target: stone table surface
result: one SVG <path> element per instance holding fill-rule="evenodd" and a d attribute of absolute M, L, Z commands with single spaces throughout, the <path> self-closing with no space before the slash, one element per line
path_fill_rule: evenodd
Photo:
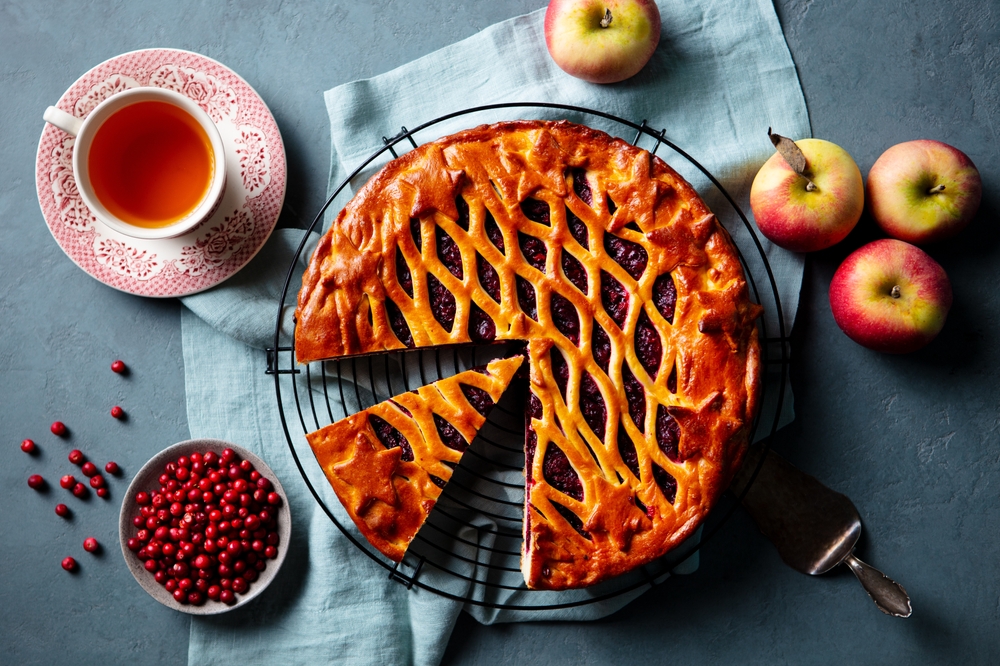
<path fill-rule="evenodd" d="M 831 276 L 846 254 L 876 235 L 867 216 L 844 244 L 808 257 L 793 345 L 792 375 L 798 419 L 777 437 L 776 448 L 797 465 L 852 498 L 866 523 L 859 553 L 905 585 L 916 609 L 911 620 L 890 619 L 877 611 L 846 569 L 817 579 L 787 569 L 745 515 L 739 512 L 704 551 L 698 573 L 673 579 L 602 622 L 481 626 L 462 616 L 443 660 L 448 664 L 483 663 L 988 663 L 1000 654 L 1000 225 L 1000 152 L 996 138 L 1000 122 L 1000 6 L 995 2 L 909 0 L 776 0 L 776 8 L 801 79 L 815 135 L 846 147 L 865 174 L 882 150 L 902 140 L 933 137 L 965 150 L 982 171 L 985 193 L 979 216 L 960 237 L 930 249 L 952 279 L 956 302 L 940 338 L 920 352 L 904 356 L 879 355 L 855 345 L 835 327 L 826 295 Z M 187 437 L 178 304 L 121 294 L 84 275 L 56 246 L 41 218 L 34 187 L 34 158 L 44 110 L 87 68 L 123 51 L 158 46 L 192 49 L 223 62 L 244 76 L 270 105 L 283 134 L 290 171 L 282 226 L 303 226 L 325 199 L 330 136 L 321 92 L 337 84 L 378 74 L 481 30 L 492 23 L 540 7 L 543 0 L 323 2 L 263 0 L 237 3 L 0 1 L 0 405 L 0 499 L 0 663 L 185 663 L 188 619 L 157 604 L 130 579 L 116 544 L 117 503 L 128 479 L 156 450 Z M 108 503 L 92 496 L 67 523 L 52 513 L 59 487 L 39 495 L 26 488 L 25 477 L 39 469 L 55 484 L 73 446 L 101 461 L 114 458 L 125 468 Z M 58 567 L 66 553 L 82 562 L 80 575 L 69 576 Z M 47 431 L 56 418 L 70 425 L 70 439 L 62 442 Z M 92 534 L 105 545 L 96 557 L 82 552 L 81 541 Z M 41 454 L 30 458 L 17 448 L 25 436 L 38 441 Z M 126 359 L 133 372 L 122 378 L 108 369 L 114 358 Z M 127 409 L 128 421 L 114 421 L 107 412 L 116 403 Z"/>

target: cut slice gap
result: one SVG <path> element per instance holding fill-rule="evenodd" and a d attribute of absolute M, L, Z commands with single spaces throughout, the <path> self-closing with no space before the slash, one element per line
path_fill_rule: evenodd
<path fill-rule="evenodd" d="M 462 257 L 460 248 L 446 231 L 438 225 L 435 230 L 437 256 L 439 260 L 449 271 L 453 275 L 459 280 L 463 280 L 463 272 Z"/>
<path fill-rule="evenodd" d="M 624 269 L 633 279 L 638 281 L 643 273 L 648 262 L 648 252 L 639 244 L 610 233 L 604 233 L 604 247 L 609 256 Z"/>
<path fill-rule="evenodd" d="M 432 274 L 428 273 L 427 276 L 431 310 L 434 317 L 449 334 L 452 329 L 456 312 L 456 301 L 454 295 Z"/>
<path fill-rule="evenodd" d="M 532 198 L 526 198 L 520 205 L 521 210 L 527 219 L 546 226 L 551 226 L 549 205 L 547 202 Z"/>
<path fill-rule="evenodd" d="M 550 300 L 551 317 L 556 328 L 572 342 L 575 346 L 579 346 L 580 334 L 580 319 L 578 311 L 571 301 L 553 290 Z"/>
<path fill-rule="evenodd" d="M 392 300 L 387 298 L 384 302 L 390 326 L 394 334 L 403 345 L 408 348 L 414 348 L 414 343 L 408 323 L 399 308 Z"/>

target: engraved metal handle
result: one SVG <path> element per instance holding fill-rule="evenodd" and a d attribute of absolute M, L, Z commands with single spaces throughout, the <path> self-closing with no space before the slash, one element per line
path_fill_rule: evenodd
<path fill-rule="evenodd" d="M 878 570 L 857 558 L 852 551 L 844 560 L 856 576 L 861 584 L 880 610 L 889 615 L 896 617 L 905 618 L 910 616 L 912 612 L 910 600 L 904 588 Z"/>

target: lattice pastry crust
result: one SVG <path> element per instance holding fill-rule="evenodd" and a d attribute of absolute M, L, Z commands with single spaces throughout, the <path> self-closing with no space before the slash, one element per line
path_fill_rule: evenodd
<path fill-rule="evenodd" d="M 531 382 L 526 428 L 526 501 L 522 569 L 529 588 L 561 589 L 589 585 L 657 558 L 689 536 L 729 482 L 744 453 L 759 391 L 759 345 L 754 321 L 761 311 L 751 300 L 732 240 L 688 183 L 657 157 L 601 132 L 567 122 L 515 121 L 475 128 L 424 145 L 389 163 L 358 192 L 320 242 L 304 277 L 296 314 L 296 354 L 299 362 L 379 351 L 497 340 L 527 340 Z"/>
<path fill-rule="evenodd" d="M 487 366 L 466 371 L 388 400 L 307 435 L 307 440 L 339 499 L 360 531 L 372 545 L 394 561 L 401 561 L 409 544 L 423 524 L 466 449 L 509 384 L 523 360 L 522 355 L 490 362 Z"/>

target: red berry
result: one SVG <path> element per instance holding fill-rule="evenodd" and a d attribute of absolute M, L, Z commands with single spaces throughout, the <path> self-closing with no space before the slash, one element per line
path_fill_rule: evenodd
<path fill-rule="evenodd" d="M 60 480 L 60 486 L 65 489 L 70 489 L 74 486 L 76 482 L 75 478 L 71 475 L 64 475 Z"/>
<path fill-rule="evenodd" d="M 150 558 L 145 560 L 144 566 L 147 571 L 154 572 L 158 569 L 158 562 L 154 559 Z"/>
<path fill-rule="evenodd" d="M 181 589 L 177 589 L 173 591 L 173 596 L 176 601 L 181 604 L 187 604 L 188 593 Z"/>
<path fill-rule="evenodd" d="M 148 505 L 151 500 L 149 494 L 143 491 L 141 491 L 136 494 L 136 503 L 139 505 Z"/>
<path fill-rule="evenodd" d="M 96 489 L 96 493 L 101 499 L 109 497 L 109 489 L 106 487 L 100 487 Z"/>
<path fill-rule="evenodd" d="M 116 373 L 122 373 L 126 370 L 126 366 L 124 362 L 120 360 L 115 360 L 111 365 L 111 370 Z"/>
<path fill-rule="evenodd" d="M 246 580 L 242 577 L 238 577 L 233 579 L 232 584 L 233 591 L 237 593 L 241 594 L 246 592 L 249 586 Z"/>
<path fill-rule="evenodd" d="M 77 563 L 75 559 L 71 557 L 67 557 L 62 560 L 61 566 L 65 570 L 71 572 L 75 571 L 77 568 Z"/>
<path fill-rule="evenodd" d="M 267 546 L 264 551 L 264 555 L 269 559 L 275 559 L 277 556 L 277 550 L 275 546 Z"/>
<path fill-rule="evenodd" d="M 92 553 L 96 552 L 99 548 L 99 544 L 96 538 L 90 537 L 85 539 L 83 543 L 83 547 L 85 551 Z"/>
<path fill-rule="evenodd" d="M 29 454 L 33 454 L 36 450 L 36 446 L 32 439 L 24 439 L 22 442 L 20 447 L 22 451 Z"/>
<path fill-rule="evenodd" d="M 105 485 L 105 480 L 100 474 L 96 474 L 90 478 L 90 483 L 91 487 L 97 489 L 102 489 Z"/>
<path fill-rule="evenodd" d="M 88 492 L 87 487 L 82 483 L 76 483 L 72 490 L 73 495 L 81 499 L 87 496 Z"/>
<path fill-rule="evenodd" d="M 235 600 L 235 595 L 231 590 L 227 589 L 222 589 L 219 595 L 219 600 L 228 605 L 234 604 Z"/>
<path fill-rule="evenodd" d="M 267 497 L 268 503 L 276 506 L 281 504 L 282 500 L 280 495 L 276 492 L 270 492 Z"/>
<path fill-rule="evenodd" d="M 55 509 L 55 513 L 59 516 L 64 518 L 70 516 L 71 512 L 67 505 L 61 503 L 56 505 Z"/>
<path fill-rule="evenodd" d="M 142 546 L 141 542 L 138 538 L 134 537 L 127 540 L 127 546 L 131 551 L 135 552 L 139 550 Z"/>
<path fill-rule="evenodd" d="M 59 421 L 54 421 L 50 427 L 51 432 L 57 436 L 61 437 L 67 435 L 67 428 L 63 422 Z"/>
<path fill-rule="evenodd" d="M 85 476 L 89 477 L 93 477 L 97 474 L 98 470 L 96 466 L 93 462 L 88 461 L 82 464 L 81 470 Z"/>
<path fill-rule="evenodd" d="M 222 589 L 217 585 L 210 585 L 207 590 L 207 597 L 212 600 L 219 600 Z"/>
<path fill-rule="evenodd" d="M 120 406 L 116 405 L 111 408 L 110 412 L 111 416 L 117 419 L 123 418 L 125 414 L 123 409 Z"/>
<path fill-rule="evenodd" d="M 35 474 L 30 476 L 27 481 L 28 484 L 32 489 L 39 490 L 43 488 L 45 484 L 44 478 L 41 475 Z"/>
<path fill-rule="evenodd" d="M 105 471 L 109 474 L 115 475 L 119 473 L 120 469 L 119 465 L 113 461 L 109 461 L 105 466 Z"/>
<path fill-rule="evenodd" d="M 84 454 L 78 449 L 74 449 L 68 454 L 68 458 L 71 463 L 75 465 L 79 465 L 83 463 L 85 459 Z"/>

